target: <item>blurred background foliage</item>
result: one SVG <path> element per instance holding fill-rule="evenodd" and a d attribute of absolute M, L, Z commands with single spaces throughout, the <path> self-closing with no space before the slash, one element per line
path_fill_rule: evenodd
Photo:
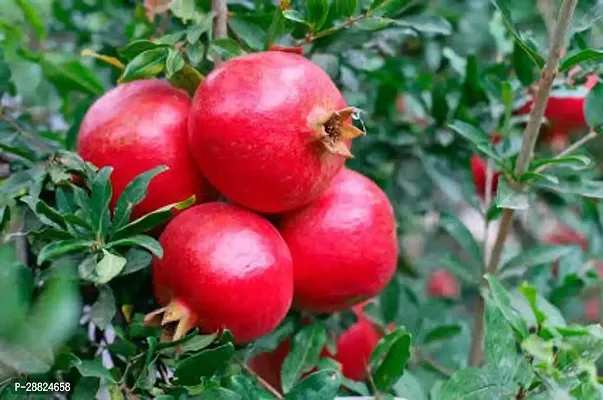
<path fill-rule="evenodd" d="M 186 380 L 186 371 L 214 361 L 225 351 L 228 362 L 234 350 L 226 337 L 202 352 L 216 337 L 193 335 L 187 338 L 192 354 L 174 355 L 172 346 L 157 344 L 158 332 L 142 326 L 141 316 L 153 307 L 148 269 L 154 246 L 135 244 L 113 253 L 97 248 L 90 268 L 106 277 L 101 282 L 83 278 L 82 266 L 90 253 L 68 250 L 36 263 L 41 248 L 69 230 L 58 200 L 59 187 L 76 199 L 77 195 L 68 180 L 72 171 L 85 175 L 89 190 L 106 190 L 107 178 L 66 153 L 74 148 L 81 118 L 92 102 L 117 82 L 162 75 L 188 90 L 199 77 L 187 67 L 208 74 L 216 59 L 267 49 L 268 45 L 304 46 L 304 54 L 327 71 L 350 104 L 360 108 L 367 136 L 355 142 L 349 166 L 370 176 L 389 194 L 398 218 L 400 246 L 399 274 L 367 311 L 378 324 L 401 326 L 412 335 L 412 354 L 404 376 L 384 391 L 413 399 L 435 398 L 450 372 L 466 367 L 481 272 L 481 243 L 489 230 L 486 250 L 493 244 L 500 207 L 483 208 L 471 178 L 470 157 L 477 152 L 476 141 L 467 140 L 467 123 L 487 138 L 497 134 L 502 141 L 478 149 L 493 157 L 495 169 L 510 172 L 519 150 L 526 116 L 513 113 L 528 97 L 528 89 L 540 78 L 534 60 L 547 58 L 547 12 L 558 9 L 559 2 L 463 0 L 363 0 L 303 1 L 229 0 L 228 38 L 212 38 L 211 3 L 203 0 L 146 1 L 90 0 L 2 0 L 0 18 L 0 175 L 0 227 L 4 227 L 4 243 L 0 249 L 0 375 L 10 386 L 15 372 L 33 374 L 39 380 L 63 379 L 75 383 L 74 398 L 89 398 L 100 388 L 112 398 L 165 395 L 158 382 L 170 370 Z M 500 280 L 510 289 L 527 280 L 538 292 L 537 308 L 512 288 L 510 300 L 523 319 L 533 321 L 533 309 L 540 309 L 558 324 L 596 322 L 600 316 L 585 313 L 587 303 L 602 297 L 596 266 L 603 260 L 603 186 L 596 180 L 601 174 L 601 141 L 595 138 L 577 152 L 589 158 L 575 158 L 572 165 L 551 168 L 560 184 L 534 186 L 527 196 L 510 193 L 505 204 L 519 210 L 508 245 L 504 248 Z M 603 47 L 603 1 L 580 0 L 572 22 L 570 52 Z M 439 268 L 451 271 L 462 285 L 460 296 L 452 298 L 429 297 L 425 291 L 430 274 Z M 218 398 L 228 391 L 243 393 L 248 384 L 233 363 L 216 384 L 211 367 L 202 386 Z M 567 71 L 556 80 L 555 93 L 571 92 L 583 83 L 588 74 L 600 72 L 599 57 L 581 57 L 581 70 L 568 79 Z M 600 127 L 603 96 L 595 90 L 585 110 L 592 128 Z M 556 155 L 544 130 L 536 151 L 540 160 Z M 567 228 L 575 232 L 568 241 L 547 243 L 550 234 Z M 599 336 L 592 349 L 597 360 L 602 342 Z M 292 328 L 285 322 L 277 334 L 290 334 Z M 514 40 L 512 33 L 521 32 L 521 41 Z M 10 396 L 6 385 L 0 397 Z M 543 11 L 542 3 L 554 4 Z M 74 210 L 88 207 L 78 203 Z M 499 316 L 492 310 L 494 324 Z"/>

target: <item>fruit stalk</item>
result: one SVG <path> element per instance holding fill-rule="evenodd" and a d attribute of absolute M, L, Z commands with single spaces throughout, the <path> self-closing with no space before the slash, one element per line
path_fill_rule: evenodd
<path fill-rule="evenodd" d="M 564 50 L 570 22 L 577 4 L 577 0 L 564 0 L 561 7 L 551 42 L 548 58 L 542 71 L 537 93 L 535 97 L 535 101 L 524 132 L 522 146 L 515 167 L 515 175 L 519 176 L 528 168 L 538 136 L 541 123 L 554 79 L 557 75 L 561 54 Z M 485 272 L 492 274 L 496 273 L 504 245 L 509 232 L 513 217 L 513 209 L 504 209 L 501 219 L 501 223 L 489 261 Z M 482 357 L 482 345 L 484 333 L 484 319 L 485 305 L 484 300 L 481 296 L 478 301 L 478 307 L 476 311 L 469 361 L 469 365 L 478 365 Z M 482 287 L 487 287 L 487 282 L 482 278 Z"/>

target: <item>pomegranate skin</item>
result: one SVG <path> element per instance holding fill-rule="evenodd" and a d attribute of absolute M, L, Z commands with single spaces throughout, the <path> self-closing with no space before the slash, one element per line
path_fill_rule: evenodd
<path fill-rule="evenodd" d="M 332 112 L 346 107 L 345 100 L 328 75 L 319 67 L 300 55 L 276 51 L 269 51 L 246 55 L 227 61 L 210 73 L 199 87 L 193 99 L 189 122 L 189 137 L 191 148 L 200 169 L 213 185 L 231 201 L 259 212 L 276 213 L 294 209 L 310 202 L 324 190 L 344 164 L 344 157 L 329 153 L 318 139 L 316 129 L 311 126 L 316 110 L 321 109 Z M 349 149 L 349 140 L 344 142 Z"/>
<path fill-rule="evenodd" d="M 312 203 L 307 206 L 283 215 L 278 226 L 291 251 L 294 265 L 294 308 L 322 313 L 342 310 L 374 296 L 384 288 L 395 273 L 398 253 L 395 220 L 391 204 L 383 191 L 373 182 L 359 173 L 344 168 L 324 193 Z"/>
<path fill-rule="evenodd" d="M 211 198 L 212 189 L 199 172 L 192 157 L 187 148 L 187 122 L 190 105 L 190 100 L 186 94 L 163 81 L 155 80 L 140 80 L 117 86 L 98 99 L 87 112 L 81 125 L 78 138 L 77 151 L 80 156 L 98 167 L 110 166 L 114 168 L 111 178 L 113 193 L 111 204 L 112 208 L 129 182 L 140 174 L 161 165 L 166 165 L 169 169 L 158 175 L 151 181 L 146 198 L 133 209 L 132 217 L 136 218 L 169 204 L 182 201 L 195 194 L 197 203 Z"/>
<path fill-rule="evenodd" d="M 333 358 L 341 364 L 343 374 L 346 378 L 358 381 L 364 380 L 372 352 L 381 338 L 381 334 L 365 315 L 360 307 L 354 307 L 353 311 L 359 319 L 336 339 L 336 354 L 332 355 L 324 348 L 321 353 L 321 357 Z M 284 339 L 275 351 L 259 354 L 249 361 L 249 366 L 272 386 L 280 390 L 281 386 L 280 374 L 282 365 L 290 349 L 290 339 Z"/>
<path fill-rule="evenodd" d="M 249 342 L 271 331 L 282 321 L 291 305 L 293 289 L 292 260 L 288 248 L 276 229 L 265 219 L 237 206 L 214 202 L 196 206 L 181 213 L 170 222 L 160 237 L 160 242 L 164 250 L 163 258 L 154 260 L 152 270 L 153 284 L 156 297 L 163 306 L 173 301 L 188 311 L 201 332 L 209 333 L 225 328 L 231 331 L 236 342 Z"/>
<path fill-rule="evenodd" d="M 459 297 L 460 293 L 460 285 L 456 277 L 447 270 L 442 269 L 435 271 L 428 277 L 427 290 L 429 296 L 434 297 L 455 299 Z"/>
<path fill-rule="evenodd" d="M 480 157 L 476 154 L 473 154 L 470 160 L 470 165 L 472 173 L 473 182 L 477 193 L 480 198 L 485 198 L 486 191 L 487 171 L 487 167 L 485 161 Z M 491 192 L 491 196 L 495 197 L 498 186 L 498 181 L 500 176 L 500 172 L 494 172 L 492 176 Z"/>

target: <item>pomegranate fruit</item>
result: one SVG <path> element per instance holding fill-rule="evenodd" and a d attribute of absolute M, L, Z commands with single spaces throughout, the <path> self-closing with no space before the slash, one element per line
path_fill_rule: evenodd
<path fill-rule="evenodd" d="M 114 168 L 111 179 L 113 189 L 112 208 L 129 182 L 140 174 L 161 165 L 168 166 L 168 170 L 158 175 L 151 181 L 146 198 L 133 209 L 132 217 L 136 218 L 169 204 L 181 201 L 195 195 L 198 203 L 211 197 L 212 189 L 199 172 L 191 155 L 188 150 L 187 133 L 187 122 L 190 105 L 190 100 L 186 94 L 165 82 L 157 80 L 140 80 L 120 85 L 109 91 L 94 103 L 87 112 L 82 122 L 78 136 L 77 151 L 80 156 L 98 167 L 110 166 Z"/>
<path fill-rule="evenodd" d="M 455 299 L 459 297 L 460 293 L 460 285 L 456 277 L 447 270 L 441 269 L 431 273 L 428 279 L 427 286 L 427 291 L 429 296 L 434 297 Z"/>
<path fill-rule="evenodd" d="M 231 201 L 260 212 L 274 213 L 292 210 L 313 200 L 324 190 L 343 165 L 346 157 L 351 157 L 349 140 L 364 133 L 348 122 L 356 109 L 347 106 L 341 94 L 327 74 L 319 67 L 300 55 L 277 51 L 269 51 L 245 55 L 225 62 L 209 74 L 197 90 L 193 99 L 189 122 L 190 146 L 201 171 L 218 190 Z"/>
<path fill-rule="evenodd" d="M 160 238 L 160 242 L 164 250 L 163 258 L 154 260 L 152 268 L 153 285 L 156 298 L 164 307 L 148 315 L 147 322 L 156 321 L 162 316 L 162 325 L 178 321 L 173 339 L 176 340 L 195 325 L 201 332 L 210 333 L 225 328 L 231 331 L 236 342 L 248 342 L 270 332 L 282 321 L 290 307 L 293 291 L 293 280 L 291 255 L 284 241 L 274 226 L 261 217 L 239 207 L 224 203 L 206 203 L 186 210 L 174 218 L 166 227 Z"/>
<path fill-rule="evenodd" d="M 587 129 L 587 124 L 584 114 L 584 103 L 589 91 L 598 83 L 598 76 L 593 74 L 588 76 L 586 81 L 582 87 L 566 94 L 557 94 L 553 92 L 549 98 L 545 110 L 545 116 L 549 121 L 551 126 L 546 139 L 554 148 L 563 148 L 567 143 L 569 135 L 573 132 Z M 519 115 L 528 114 L 532 109 L 534 96 L 532 92 L 530 99 L 514 112 Z"/>
<path fill-rule="evenodd" d="M 487 168 L 486 163 L 481 157 L 476 154 L 473 154 L 470 160 L 470 165 L 472 173 L 473 182 L 477 193 L 480 198 L 484 199 L 486 196 L 487 172 Z M 500 176 L 500 172 L 493 172 L 492 177 L 491 185 L 490 189 L 491 197 L 495 197 L 498 186 L 498 181 Z"/>
<path fill-rule="evenodd" d="M 358 381 L 362 381 L 365 377 L 372 352 L 381 338 L 381 334 L 364 313 L 361 307 L 354 307 L 353 311 L 357 317 L 357 321 L 341 334 L 336 340 L 336 355 L 331 355 L 325 347 L 320 356 L 333 358 L 341 364 L 343 374 L 346 378 Z M 259 354 L 248 362 L 251 369 L 275 388 L 281 389 L 281 381 L 280 377 L 282 364 L 290 350 L 290 339 L 285 339 L 275 351 Z"/>
<path fill-rule="evenodd" d="M 291 251 L 294 267 L 294 308 L 323 313 L 342 310 L 376 295 L 386 286 L 395 272 L 397 261 L 397 244 L 395 220 L 391 204 L 383 191 L 369 179 L 354 171 L 343 169 L 335 178 L 329 188 L 310 204 L 297 210 L 284 214 L 278 224 L 279 229 Z"/>

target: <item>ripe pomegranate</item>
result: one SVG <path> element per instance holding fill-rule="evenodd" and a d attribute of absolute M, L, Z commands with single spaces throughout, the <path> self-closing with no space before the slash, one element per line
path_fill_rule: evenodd
<path fill-rule="evenodd" d="M 439 269 L 431 273 L 428 279 L 427 288 L 428 295 L 432 297 L 448 298 L 453 299 L 458 298 L 460 294 L 460 285 L 456 277 L 447 270 L 443 269 Z"/>
<path fill-rule="evenodd" d="M 186 94 L 165 82 L 157 80 L 141 80 L 120 85 L 106 93 L 92 105 L 86 114 L 80 128 L 77 147 L 78 154 L 84 159 L 99 167 L 110 166 L 114 168 L 111 179 L 113 189 L 112 208 L 129 182 L 140 174 L 160 165 L 166 165 L 169 169 L 156 177 L 151 181 L 146 198 L 133 209 L 132 217 L 136 218 L 169 204 L 181 201 L 195 195 L 198 202 L 208 199 L 213 191 L 198 171 L 193 158 L 187 148 L 187 120 L 190 107 L 190 100 Z"/>
<path fill-rule="evenodd" d="M 354 171 L 343 169 L 324 193 L 306 207 L 284 214 L 278 224 L 279 229 L 291 251 L 294 265 L 294 308 L 324 313 L 342 310 L 376 295 L 387 285 L 395 272 L 397 261 L 397 245 L 395 220 L 391 204 L 381 189 L 369 179 Z"/>
<path fill-rule="evenodd" d="M 470 158 L 470 163 L 474 185 L 477 193 L 480 198 L 484 199 L 486 195 L 487 169 L 486 163 L 479 155 L 475 154 Z M 498 181 L 500 176 L 500 172 L 493 172 L 492 177 L 492 181 L 490 191 L 492 198 L 496 195 L 498 185 Z"/>
<path fill-rule="evenodd" d="M 567 94 L 552 93 L 548 100 L 545 110 L 545 116 L 551 125 L 550 132 L 547 136 L 546 140 L 555 148 L 562 148 L 566 146 L 569 135 L 573 132 L 587 129 L 587 124 L 584 114 L 584 103 L 589 91 L 598 83 L 598 75 L 588 75 L 587 80 L 583 86 Z M 531 93 L 531 98 L 518 109 L 514 112 L 519 115 L 527 114 L 532 110 L 534 93 Z"/>
<path fill-rule="evenodd" d="M 246 55 L 227 61 L 210 73 L 199 87 L 193 99 L 189 123 L 190 145 L 200 169 L 222 194 L 234 202 L 260 212 L 275 213 L 294 209 L 310 202 L 324 190 L 343 165 L 346 157 L 352 157 L 349 150 L 350 140 L 364 133 L 348 122 L 355 109 L 346 105 L 344 98 L 326 73 L 316 65 L 300 55 L 277 51 L 269 51 Z"/>
<path fill-rule="evenodd" d="M 371 354 L 381 337 L 380 333 L 363 312 L 361 307 L 354 307 L 353 311 L 357 317 L 357 322 L 344 331 L 336 340 L 336 355 L 331 355 L 325 347 L 320 356 L 333 358 L 341 364 L 343 374 L 346 378 L 358 381 L 362 381 L 365 377 Z M 285 339 L 275 351 L 259 354 L 249 361 L 250 368 L 274 387 L 280 389 L 281 385 L 280 373 L 282 364 L 290 350 L 290 339 Z"/>
<path fill-rule="evenodd" d="M 224 203 L 205 203 L 182 212 L 169 223 L 159 239 L 164 251 L 163 259 L 154 259 L 152 268 L 154 292 L 160 304 L 166 306 L 146 316 L 149 322 L 163 315 L 162 324 L 179 321 L 173 338 L 175 341 L 196 324 L 201 332 L 209 333 L 225 328 L 231 331 L 236 342 L 248 342 L 269 332 L 277 326 L 285 316 L 291 304 L 293 291 L 292 261 L 288 248 L 276 229 L 265 219 L 239 207 Z"/>

